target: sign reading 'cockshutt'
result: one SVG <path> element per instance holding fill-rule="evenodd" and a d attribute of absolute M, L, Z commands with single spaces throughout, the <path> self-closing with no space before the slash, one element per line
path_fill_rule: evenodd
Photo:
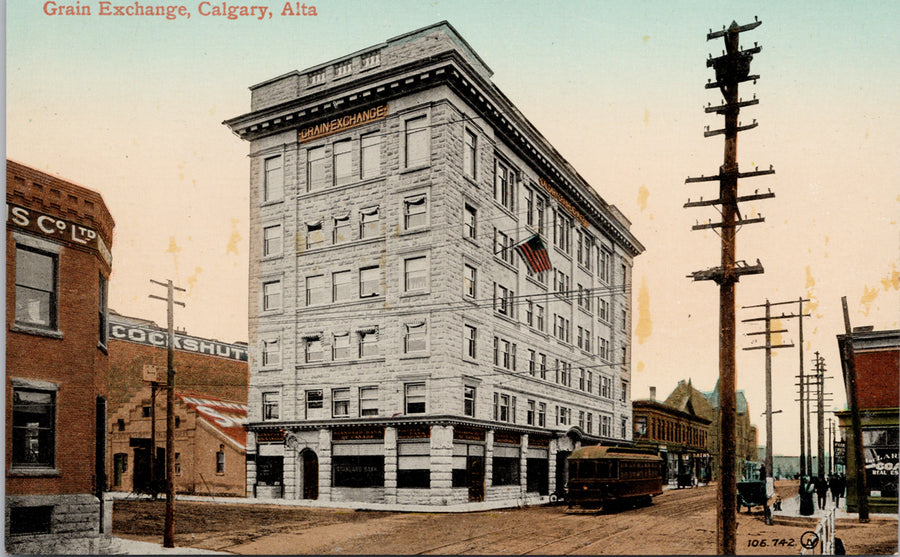
<path fill-rule="evenodd" d="M 72 245 L 88 248 L 97 251 L 107 264 L 111 266 L 111 253 L 96 230 L 70 221 L 7 202 L 7 209 L 6 220 L 7 224 L 30 232 Z"/>
<path fill-rule="evenodd" d="M 203 354 L 242 361 L 248 361 L 247 349 L 241 346 L 184 335 L 176 334 L 174 338 L 174 349 L 182 351 Z M 168 336 L 166 331 L 146 327 L 117 323 L 110 323 L 109 330 L 110 338 L 151 346 L 166 348 L 168 344 Z"/>
<path fill-rule="evenodd" d="M 385 118 L 388 114 L 388 104 L 380 106 L 338 118 L 319 124 L 314 125 L 301 129 L 298 136 L 299 142 L 305 142 L 359 126 Z"/>

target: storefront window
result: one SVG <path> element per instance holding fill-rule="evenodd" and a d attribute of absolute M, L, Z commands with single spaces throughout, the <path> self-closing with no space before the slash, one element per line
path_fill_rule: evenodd
<path fill-rule="evenodd" d="M 865 451 L 865 458 L 868 490 L 871 497 L 898 498 L 898 480 L 900 472 L 900 459 L 898 459 L 898 445 L 900 445 L 900 437 L 898 428 L 879 428 L 877 429 L 866 429 L 862 431 Z"/>

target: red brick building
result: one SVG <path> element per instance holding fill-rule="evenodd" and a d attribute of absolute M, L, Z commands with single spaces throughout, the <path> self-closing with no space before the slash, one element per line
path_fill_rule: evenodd
<path fill-rule="evenodd" d="M 106 392 L 106 379 L 109 365 L 106 304 L 111 261 L 114 221 L 99 193 L 9 160 L 7 164 L 6 317 L 6 550 L 11 553 L 97 552 L 101 533 L 109 532 L 111 505 L 103 505 Z"/>
<path fill-rule="evenodd" d="M 852 342 L 857 382 L 857 397 L 861 420 L 867 484 L 870 512 L 898 513 L 898 481 L 900 470 L 900 459 L 897 454 L 900 443 L 900 330 L 875 331 L 873 327 L 861 327 L 853 329 Z M 850 410 L 836 412 L 843 436 L 846 442 L 847 506 L 850 512 L 858 512 L 858 498 L 856 486 L 856 463 Z M 838 345 L 842 346 L 849 341 L 847 335 L 838 335 Z M 842 362 L 844 373 L 846 389 L 846 363 Z"/>
<path fill-rule="evenodd" d="M 238 496 L 246 495 L 246 435 L 247 404 L 179 391 L 175 392 L 175 488 L 177 493 Z M 156 471 L 159 478 L 164 477 L 165 451 L 165 425 L 166 399 L 162 394 L 156 396 L 156 451 L 151 450 L 150 443 L 152 423 L 151 412 L 152 397 L 150 387 L 144 387 L 116 411 L 110 414 L 111 429 L 109 454 L 112 460 L 109 471 L 110 489 L 114 491 L 150 491 L 150 454 L 157 453 Z"/>
<path fill-rule="evenodd" d="M 176 373 L 175 438 L 176 492 L 221 495 L 246 495 L 246 433 L 243 427 L 247 417 L 248 355 L 246 343 L 229 343 L 176 332 L 174 364 Z M 151 477 L 156 477 L 157 490 L 165 478 L 165 455 L 166 417 L 165 372 L 167 364 L 167 331 L 152 321 L 122 315 L 110 310 L 109 325 L 109 394 L 108 445 L 106 469 L 112 491 L 151 491 Z M 156 394 L 156 402 L 152 405 L 151 384 L 142 378 L 142 370 L 148 365 L 157 367 L 162 373 Z M 154 412 L 156 420 L 155 435 L 150 435 Z M 151 455 L 155 455 L 152 476 L 150 469 Z"/>

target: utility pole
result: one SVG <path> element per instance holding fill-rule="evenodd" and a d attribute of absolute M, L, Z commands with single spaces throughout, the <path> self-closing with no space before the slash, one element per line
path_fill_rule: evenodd
<path fill-rule="evenodd" d="M 174 357 L 174 304 L 184 307 L 185 303 L 174 300 L 175 291 L 186 292 L 183 288 L 175 287 L 171 279 L 164 283 L 150 279 L 153 284 L 167 287 L 167 297 L 163 298 L 155 295 L 148 295 L 151 298 L 167 302 L 167 316 L 168 336 L 166 398 L 167 402 L 166 421 L 166 500 L 163 547 L 174 548 L 174 516 L 175 494 L 174 478 L 175 474 L 174 467 L 174 386 L 175 380 Z"/>
<path fill-rule="evenodd" d="M 824 359 L 816 350 L 816 365 L 818 386 L 817 395 L 817 448 L 818 460 L 817 471 L 819 477 L 824 477 L 825 473 L 824 450 L 824 401 L 825 391 L 824 393 L 825 365 Z"/>
<path fill-rule="evenodd" d="M 766 427 L 767 439 L 766 444 L 765 467 L 766 472 L 769 477 L 773 476 L 773 455 L 772 392 L 772 384 L 771 353 L 773 348 L 793 347 L 793 344 L 784 344 L 772 345 L 771 334 L 788 332 L 786 329 L 771 330 L 771 304 L 767 298 L 764 305 L 745 306 L 741 309 L 747 309 L 765 307 L 765 317 L 742 320 L 747 322 L 765 321 L 765 330 L 761 332 L 746 333 L 750 335 L 765 335 L 765 346 L 747 347 L 743 350 L 752 350 L 765 349 L 765 374 L 766 396 Z M 764 476 L 761 480 L 766 481 Z"/>
<path fill-rule="evenodd" d="M 828 473 L 833 475 L 834 471 L 834 425 L 833 418 L 828 418 L 828 445 L 829 449 L 828 466 Z"/>
<path fill-rule="evenodd" d="M 743 218 L 738 207 L 739 202 L 766 199 L 775 196 L 771 192 L 738 197 L 738 179 L 775 173 L 770 166 L 769 170 L 740 173 L 737 161 L 737 136 L 739 132 L 755 128 L 757 124 L 742 125 L 737 118 L 742 107 L 758 104 L 757 98 L 744 102 L 738 93 L 739 83 L 747 81 L 757 81 L 758 77 L 749 73 L 752 56 L 762 50 L 759 46 L 743 50 L 739 43 L 739 33 L 754 29 L 762 24 L 758 20 L 740 27 L 735 21 L 726 29 L 708 33 L 707 41 L 724 37 L 725 49 L 720 57 L 709 57 L 706 64 L 715 70 L 715 83 L 710 79 L 705 88 L 710 89 L 719 88 L 724 98 L 722 106 L 706 106 L 704 112 L 722 114 L 725 119 L 725 128 L 718 130 L 704 132 L 704 137 L 725 134 L 723 163 L 717 175 L 688 178 L 685 183 L 714 181 L 719 183 L 719 199 L 710 200 L 688 201 L 683 207 L 720 206 L 721 222 L 694 225 L 693 230 L 721 229 L 721 265 L 707 270 L 697 271 L 687 276 L 695 280 L 714 280 L 720 288 L 719 339 L 720 429 L 721 467 L 717 494 L 718 504 L 717 527 L 717 554 L 734 554 L 736 549 L 736 437 L 735 432 L 736 410 L 735 325 L 735 286 L 741 275 L 764 273 L 764 269 L 758 259 L 755 265 L 749 265 L 744 261 L 736 261 L 735 235 L 738 227 L 747 224 L 764 222 L 764 218 Z"/>
<path fill-rule="evenodd" d="M 858 401 L 857 383 L 852 329 L 850 323 L 846 297 L 842 297 L 842 304 L 845 327 L 845 334 L 843 339 L 839 338 L 843 363 L 844 377 L 851 414 L 851 426 L 855 464 L 856 485 L 859 519 L 860 523 L 869 523 L 868 493 L 861 423 Z"/>

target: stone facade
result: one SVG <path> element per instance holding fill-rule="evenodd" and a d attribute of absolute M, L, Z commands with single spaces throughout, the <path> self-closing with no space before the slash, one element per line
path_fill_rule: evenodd
<path fill-rule="evenodd" d="M 99 193 L 9 160 L 7 164 L 6 319 L 6 549 L 10 554 L 91 552 L 108 529 L 111 506 L 103 503 L 104 479 L 103 461 L 108 337 L 106 333 L 108 279 L 112 270 L 110 252 L 114 222 Z"/>
<path fill-rule="evenodd" d="M 435 504 L 483 500 L 517 501 L 564 487 L 566 454 L 584 443 L 631 443 L 630 368 L 632 259 L 644 249 L 629 231 L 630 223 L 575 172 L 490 81 L 491 71 L 446 21 L 310 69 L 281 76 L 252 87 L 251 112 L 225 123 L 250 145 L 250 370 L 247 487 L 252 496 Z M 512 246 L 541 235 L 553 268 L 535 275 Z"/>

